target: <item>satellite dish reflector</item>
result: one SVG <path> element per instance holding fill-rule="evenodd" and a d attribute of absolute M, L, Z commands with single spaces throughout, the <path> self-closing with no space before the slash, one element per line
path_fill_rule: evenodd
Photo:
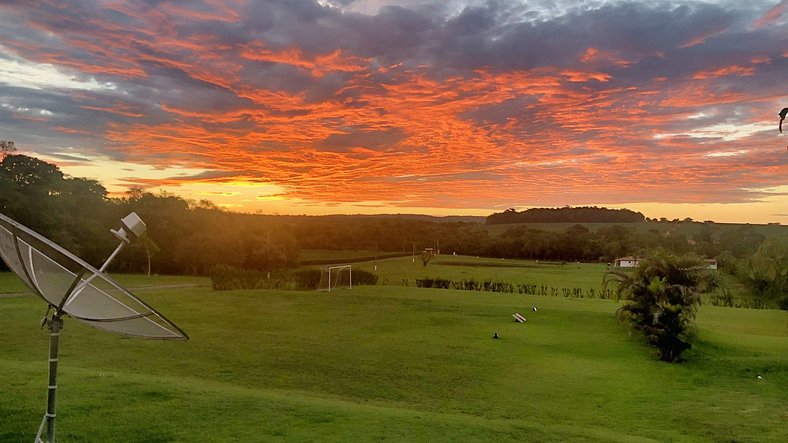
<path fill-rule="evenodd" d="M 99 270 L 93 267 L 46 238 L 5 216 L 0 213 L 0 256 L 34 293 L 43 299 L 55 310 L 96 328 L 129 336 L 159 339 L 189 339 L 182 330 L 128 290 L 124 288 L 103 272 L 110 260 Z M 124 232 L 123 237 L 127 239 L 125 227 L 136 236 L 145 232 L 145 224 L 133 213 L 123 219 L 124 227 L 115 232 Z M 122 246 L 130 240 L 126 239 L 110 258 L 114 258 Z"/>
<path fill-rule="evenodd" d="M 49 375 L 47 409 L 37 433 L 35 442 L 55 443 L 55 433 L 58 345 L 64 316 L 68 315 L 95 328 L 128 336 L 156 339 L 188 340 L 188 336 L 177 326 L 132 293 L 111 279 L 104 271 L 126 244 L 130 243 L 129 233 L 136 238 L 145 233 L 146 225 L 134 212 L 121 220 L 123 227 L 110 231 L 122 241 L 100 269 L 96 269 L 48 239 L 0 213 L 0 256 L 14 273 L 37 295 L 45 301 L 54 312 L 50 318 L 44 317 L 42 324 L 48 326 L 50 332 Z M 46 440 L 41 439 L 46 426 Z"/>

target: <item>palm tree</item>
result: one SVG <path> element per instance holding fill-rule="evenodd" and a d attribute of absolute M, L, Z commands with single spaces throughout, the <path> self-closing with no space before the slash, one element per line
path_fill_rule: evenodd
<path fill-rule="evenodd" d="M 657 347 L 660 359 L 669 362 L 676 362 L 682 352 L 691 347 L 690 336 L 697 308 L 701 301 L 701 292 L 708 291 L 716 287 L 716 280 L 699 258 L 692 256 L 677 257 L 664 251 L 659 251 L 642 260 L 636 268 L 630 270 L 618 269 L 609 271 L 605 276 L 604 283 L 606 288 L 610 283 L 615 284 L 615 292 L 617 299 L 625 299 L 624 305 L 617 310 L 619 320 L 642 332 L 650 345 Z"/>

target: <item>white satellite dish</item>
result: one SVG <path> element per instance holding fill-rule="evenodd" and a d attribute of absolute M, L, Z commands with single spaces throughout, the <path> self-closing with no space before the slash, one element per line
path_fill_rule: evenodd
<path fill-rule="evenodd" d="M 188 336 L 177 326 L 132 293 L 115 282 L 103 271 L 130 240 L 129 236 L 138 237 L 146 231 L 145 223 L 133 212 L 121 220 L 123 227 L 110 231 L 122 241 L 100 269 L 96 269 L 41 235 L 0 213 L 0 256 L 14 273 L 37 295 L 50 306 L 41 326 L 47 325 L 50 331 L 49 379 L 47 409 L 38 431 L 35 442 L 44 442 L 41 438 L 45 425 L 47 429 L 46 443 L 55 443 L 56 394 L 57 384 L 58 341 L 63 322 L 62 316 L 69 316 L 96 328 L 128 336 L 156 339 L 188 340 Z"/>

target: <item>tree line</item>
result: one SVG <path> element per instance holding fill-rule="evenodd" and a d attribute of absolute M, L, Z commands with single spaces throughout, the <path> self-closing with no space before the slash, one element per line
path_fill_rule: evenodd
<path fill-rule="evenodd" d="M 689 222 L 650 222 L 627 224 L 605 224 L 592 230 L 578 222 L 561 229 L 550 229 L 537 223 L 512 225 L 504 228 L 475 222 L 430 220 L 410 217 L 341 215 L 325 216 L 282 216 L 235 213 L 222 210 L 209 201 L 193 201 L 165 192 L 155 194 L 135 187 L 120 197 L 110 197 L 104 187 L 95 180 L 67 176 L 54 165 L 29 156 L 16 154 L 4 144 L 0 166 L 0 212 L 37 231 L 94 265 L 100 266 L 118 242 L 108 231 L 118 227 L 120 219 L 133 210 L 147 223 L 148 230 L 144 241 L 134 243 L 113 262 L 112 271 L 205 275 L 217 264 L 262 271 L 289 269 L 299 266 L 299 251 L 306 249 L 335 250 L 369 250 L 370 254 L 417 253 L 429 247 L 442 253 L 493 257 L 560 261 L 609 262 L 626 255 L 641 256 L 654 249 L 717 259 L 721 268 L 748 287 L 754 298 L 751 304 L 757 307 L 788 306 L 788 230 L 782 226 L 727 225 Z"/>
<path fill-rule="evenodd" d="M 557 208 L 532 208 L 519 212 L 512 207 L 501 213 L 494 213 L 486 218 L 486 224 L 537 223 L 635 223 L 644 222 L 646 218 L 642 213 L 632 211 L 628 209 L 614 209 L 602 208 L 594 206 L 574 207 L 566 207 Z"/>

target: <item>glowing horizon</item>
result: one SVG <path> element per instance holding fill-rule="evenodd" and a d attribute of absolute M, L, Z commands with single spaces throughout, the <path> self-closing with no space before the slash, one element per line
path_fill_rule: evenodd
<path fill-rule="evenodd" d="M 788 103 L 783 89 L 788 68 L 788 2 L 676 1 L 652 6 L 616 0 L 534 2 L 500 1 L 423 2 L 410 0 L 283 2 L 278 1 L 161 3 L 101 1 L 91 2 L 50 0 L 35 7 L 0 4 L 0 138 L 14 140 L 20 150 L 56 163 L 66 174 L 97 179 L 114 194 L 135 186 L 171 192 L 193 200 L 208 200 L 234 211 L 291 214 L 375 213 L 421 213 L 435 215 L 487 215 L 510 208 L 574 206 L 626 207 L 653 217 L 757 223 L 788 222 L 788 140 L 777 133 L 777 112 Z"/>

